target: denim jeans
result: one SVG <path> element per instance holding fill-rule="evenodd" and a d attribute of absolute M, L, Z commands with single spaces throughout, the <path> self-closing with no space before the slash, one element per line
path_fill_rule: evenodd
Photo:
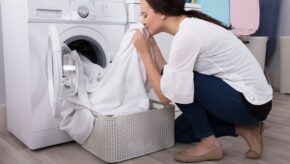
<path fill-rule="evenodd" d="M 194 73 L 194 102 L 190 104 L 176 104 L 183 113 L 176 119 L 175 124 L 175 137 L 176 141 L 181 142 L 196 142 L 205 137 L 213 135 L 217 137 L 226 136 L 236 136 L 235 131 L 235 125 L 253 125 L 257 124 L 262 121 L 256 118 L 250 113 L 248 111 L 244 102 L 244 98 L 242 94 L 234 89 L 222 80 L 219 78 L 212 76 L 205 75 L 195 72 Z"/>

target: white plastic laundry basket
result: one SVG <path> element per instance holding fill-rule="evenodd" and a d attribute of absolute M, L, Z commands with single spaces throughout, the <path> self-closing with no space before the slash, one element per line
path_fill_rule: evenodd
<path fill-rule="evenodd" d="M 249 44 L 246 44 L 246 45 L 248 48 L 253 54 L 259 63 L 262 69 L 263 70 L 264 70 L 265 64 L 266 53 L 266 49 L 268 38 L 269 37 L 258 36 L 254 36 L 256 37 L 251 36 L 249 39 Z"/>
<path fill-rule="evenodd" d="M 113 117 L 108 117 L 95 114 L 94 128 L 91 134 L 83 145 L 82 144 L 83 148 L 95 155 L 106 162 L 112 163 L 121 161 L 136 157 L 168 148 L 174 146 L 174 105 L 165 106 L 161 105 L 158 101 L 151 100 L 150 110 L 143 112 Z"/>

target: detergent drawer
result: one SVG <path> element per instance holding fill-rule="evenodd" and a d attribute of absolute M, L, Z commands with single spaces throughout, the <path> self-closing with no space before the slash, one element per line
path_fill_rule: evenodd
<path fill-rule="evenodd" d="M 93 131 L 85 142 L 82 147 L 106 162 L 112 163 L 121 161 L 140 156 L 150 153 L 158 151 L 174 146 L 174 105 L 164 106 L 157 102 L 152 99 L 149 111 L 113 117 L 109 117 L 96 115 L 95 117 Z"/>

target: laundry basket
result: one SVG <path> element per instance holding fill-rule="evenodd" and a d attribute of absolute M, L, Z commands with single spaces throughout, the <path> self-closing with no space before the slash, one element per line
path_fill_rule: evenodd
<path fill-rule="evenodd" d="M 264 36 L 251 36 L 249 39 L 249 44 L 246 45 L 248 48 L 253 54 L 260 65 L 262 69 L 263 70 L 264 70 L 265 64 L 266 53 L 266 49 L 267 45 L 268 37 Z"/>
<path fill-rule="evenodd" d="M 174 146 L 174 105 L 165 106 L 154 100 L 150 100 L 150 110 L 142 112 L 119 116 L 114 117 L 110 117 L 94 114 L 95 116 L 93 131 L 85 142 L 82 147 L 106 162 L 112 163 L 129 159 L 165 149 Z"/>

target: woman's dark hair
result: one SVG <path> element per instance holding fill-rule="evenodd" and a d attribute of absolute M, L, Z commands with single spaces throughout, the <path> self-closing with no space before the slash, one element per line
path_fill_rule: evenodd
<path fill-rule="evenodd" d="M 213 23 L 222 27 L 228 30 L 232 29 L 231 28 L 231 26 L 227 26 L 223 23 L 222 22 L 211 17 L 201 12 L 193 10 L 186 11 L 184 8 L 185 6 L 185 0 L 146 0 L 146 1 L 155 12 L 158 12 L 165 15 L 172 16 L 176 16 L 185 15 L 188 17 L 193 17 L 197 18 Z"/>

